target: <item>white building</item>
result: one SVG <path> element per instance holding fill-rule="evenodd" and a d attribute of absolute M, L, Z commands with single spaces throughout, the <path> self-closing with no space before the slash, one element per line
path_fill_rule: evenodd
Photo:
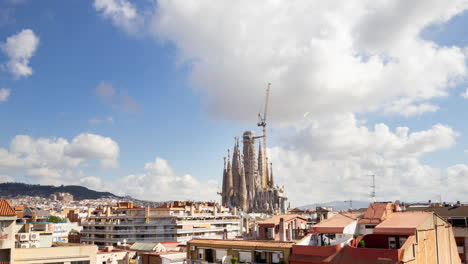
<path fill-rule="evenodd" d="M 137 241 L 158 242 L 164 242 L 177 241 L 183 243 L 193 238 L 222 238 L 226 236 L 232 238 L 240 234 L 241 226 L 240 216 L 229 213 L 228 209 L 214 203 L 175 202 L 155 208 L 150 208 L 134 207 L 132 202 L 121 202 L 115 207 L 101 207 L 90 213 L 81 224 L 83 227 L 81 241 L 86 243 L 104 246 L 116 245 L 120 243 L 133 243 Z"/>

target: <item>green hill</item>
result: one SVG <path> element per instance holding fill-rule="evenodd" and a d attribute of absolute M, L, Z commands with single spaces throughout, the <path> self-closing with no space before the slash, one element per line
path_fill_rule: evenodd
<path fill-rule="evenodd" d="M 20 196 L 36 196 L 48 198 L 52 194 L 58 192 L 65 192 L 69 193 L 73 195 L 75 200 L 94 199 L 105 198 L 103 197 L 123 198 L 113 194 L 109 192 L 100 192 L 92 190 L 82 186 L 73 185 L 65 186 L 64 185 L 60 186 L 44 185 L 35 184 L 13 183 L 0 183 L 0 197 L 5 198 L 12 198 Z"/>

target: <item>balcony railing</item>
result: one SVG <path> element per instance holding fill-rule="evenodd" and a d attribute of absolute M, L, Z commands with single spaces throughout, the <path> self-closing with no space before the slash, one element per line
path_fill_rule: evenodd
<path fill-rule="evenodd" d="M 240 227 L 218 227 L 216 228 L 204 228 L 182 229 L 158 229 L 136 230 L 112 230 L 90 229 L 83 229 L 80 233 L 87 234 L 101 233 L 104 234 L 181 234 L 188 233 L 209 232 L 213 232 L 224 231 L 225 228 L 228 231 L 236 231 L 240 230 Z"/>
<path fill-rule="evenodd" d="M 156 223 L 149 223 L 151 224 L 143 223 L 139 223 L 131 222 L 121 221 L 119 222 L 82 222 L 81 225 L 84 226 L 160 226 L 173 225 L 177 225 L 173 222 L 171 221 L 167 221 L 161 222 L 163 221 L 159 221 Z"/>

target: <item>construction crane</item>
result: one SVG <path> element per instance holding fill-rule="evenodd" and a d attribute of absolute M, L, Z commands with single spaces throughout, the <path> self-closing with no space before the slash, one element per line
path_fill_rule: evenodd
<path fill-rule="evenodd" d="M 270 90 L 271 83 L 268 83 L 268 86 L 266 90 L 266 94 L 264 106 L 263 113 L 261 111 L 258 115 L 258 121 L 257 126 L 262 127 L 263 131 L 263 135 L 258 137 L 258 138 L 263 137 L 263 147 L 264 149 L 263 154 L 264 152 L 264 157 L 267 157 L 267 140 L 266 136 L 267 116 L 269 102 L 269 98 Z"/>

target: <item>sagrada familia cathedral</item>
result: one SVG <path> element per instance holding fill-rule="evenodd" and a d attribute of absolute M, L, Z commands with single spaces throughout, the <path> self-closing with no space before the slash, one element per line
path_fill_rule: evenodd
<path fill-rule="evenodd" d="M 243 143 L 242 153 L 239 144 L 239 140 L 236 136 L 232 159 L 228 149 L 228 157 L 224 160 L 223 182 L 221 196 L 223 206 L 240 209 L 244 212 L 253 213 L 279 214 L 287 212 L 287 198 L 285 195 L 284 188 L 275 185 L 272 170 L 272 165 L 268 163 L 268 158 L 266 155 L 266 138 L 264 141 L 264 147 L 259 141 L 258 159 L 256 156 L 256 138 L 266 137 L 264 132 L 264 136 L 256 137 L 253 131 L 247 131 L 243 133 L 242 145 Z"/>

